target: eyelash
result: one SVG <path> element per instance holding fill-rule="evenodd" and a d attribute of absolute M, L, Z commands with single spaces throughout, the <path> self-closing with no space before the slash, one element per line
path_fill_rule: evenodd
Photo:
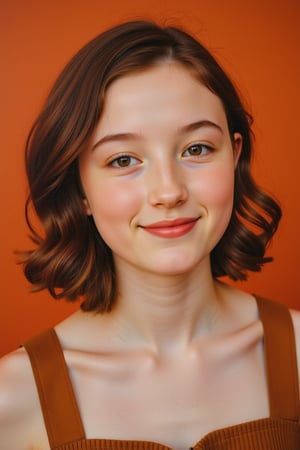
<path fill-rule="evenodd" d="M 125 154 L 123 154 L 115 158 L 110 162 L 109 161 L 109 166 L 110 166 L 118 168 L 127 168 L 137 164 L 137 163 L 141 161 L 131 155 Z M 120 161 L 124 160 L 122 161 L 126 160 L 130 163 L 126 165 L 122 165 L 121 166 Z M 134 164 L 130 164 L 131 160 L 135 160 L 135 162 Z"/>
<path fill-rule="evenodd" d="M 200 149 L 200 153 L 190 154 L 187 156 L 192 157 L 197 157 L 204 156 L 211 153 L 214 149 L 210 146 L 206 144 L 198 143 L 196 143 L 191 145 L 183 152 L 183 154 L 181 155 L 185 156 L 185 153 L 190 152 L 191 149 L 195 148 Z M 203 155 L 203 149 L 205 149 L 206 150 Z"/>
<path fill-rule="evenodd" d="M 128 168 L 136 165 L 141 161 L 137 158 L 128 154 L 124 153 L 115 158 L 111 161 L 109 162 L 109 166 L 121 169 L 124 168 Z M 190 145 L 186 150 L 183 151 L 182 156 L 195 157 L 195 158 L 203 156 L 212 152 L 214 149 L 210 146 L 206 144 L 198 143 Z M 200 153 L 185 155 L 186 153 L 192 151 L 190 150 L 195 148 L 200 149 Z M 127 161 L 127 164 L 122 165 L 121 161 L 123 160 L 123 163 Z M 205 149 L 205 152 L 203 152 L 203 149 Z M 134 161 L 133 165 L 132 161 Z"/>

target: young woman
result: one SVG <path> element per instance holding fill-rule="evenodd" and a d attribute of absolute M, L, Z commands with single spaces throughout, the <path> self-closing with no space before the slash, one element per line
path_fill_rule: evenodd
<path fill-rule="evenodd" d="M 250 173 L 251 145 L 251 118 L 244 108 L 231 82 L 209 52 L 189 35 L 175 28 L 163 28 L 149 22 L 133 22 L 120 25 L 95 38 L 74 57 L 59 77 L 29 137 L 26 156 L 30 195 L 28 206 L 32 204 L 44 227 L 42 237 L 35 232 L 28 217 L 35 248 L 23 255 L 25 275 L 35 290 L 47 288 L 54 298 L 81 299 L 81 309 L 59 325 L 26 342 L 23 347 L 2 359 L 0 371 L 0 420 L 1 450 L 133 449 L 154 450 L 176 449 L 295 450 L 300 448 L 299 395 L 296 342 L 300 337 L 300 316 L 281 305 L 240 291 L 219 281 L 224 274 L 235 280 L 246 278 L 247 271 L 258 271 L 270 258 L 265 256 L 265 250 L 277 227 L 281 214 L 279 206 L 256 185 Z"/>

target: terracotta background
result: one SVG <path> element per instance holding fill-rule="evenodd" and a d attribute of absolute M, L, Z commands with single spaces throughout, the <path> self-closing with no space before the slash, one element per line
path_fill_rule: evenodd
<path fill-rule="evenodd" d="M 243 284 L 245 290 L 258 293 L 286 303 L 292 307 L 300 309 L 299 257 L 300 239 L 299 233 L 300 225 L 300 113 L 300 60 L 299 56 L 300 0 L 227 0 L 150 0 L 106 1 L 94 0 L 2 0 L 0 8 L 1 81 L 1 150 L 0 154 L 1 232 L 0 284 L 1 288 L 0 317 L 0 354 L 15 348 L 27 337 L 59 321 L 79 306 L 53 301 L 46 293 L 30 294 L 20 266 L 15 263 L 14 249 L 25 249 L 29 244 L 23 214 L 26 185 L 23 166 L 23 148 L 27 133 L 53 81 L 68 59 L 87 41 L 106 28 L 125 20 L 140 18 L 154 19 L 183 26 L 195 33 L 211 49 L 239 86 L 249 107 L 255 118 L 256 148 L 254 170 L 258 180 L 280 199 L 284 212 L 284 218 L 277 236 L 269 251 L 275 258 L 275 262 L 265 268 L 261 274 L 251 275 L 249 281 Z"/>

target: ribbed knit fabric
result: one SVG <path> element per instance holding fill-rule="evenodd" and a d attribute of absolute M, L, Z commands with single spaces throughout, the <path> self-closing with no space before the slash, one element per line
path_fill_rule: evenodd
<path fill-rule="evenodd" d="M 295 340 L 292 322 L 288 309 L 283 305 L 256 296 L 260 316 L 264 329 L 264 347 L 269 397 L 270 417 L 233 426 L 213 431 L 202 438 L 193 448 L 197 450 L 300 450 L 300 404 Z M 166 446 L 155 442 L 100 439 L 86 439 L 84 430 L 62 349 L 54 329 L 50 329 L 27 341 L 24 345 L 29 355 L 39 395 L 51 450 L 169 450 Z"/>
<path fill-rule="evenodd" d="M 294 421 L 272 418 L 268 418 L 215 431 L 208 434 L 203 438 L 191 449 L 200 450 L 300 450 L 300 434 L 299 425 Z M 83 439 L 74 442 L 70 442 L 65 445 L 52 448 L 56 450 L 169 450 L 169 448 L 161 444 L 152 442 L 92 439 L 88 440 Z"/>

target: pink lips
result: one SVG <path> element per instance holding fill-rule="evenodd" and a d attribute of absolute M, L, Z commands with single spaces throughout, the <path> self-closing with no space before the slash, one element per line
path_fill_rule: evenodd
<path fill-rule="evenodd" d="M 167 220 L 161 221 L 151 224 L 142 227 L 144 230 L 156 236 L 166 238 L 174 238 L 182 236 L 188 233 L 195 225 L 198 219 L 199 218 L 181 218 L 179 219 L 171 220 Z"/>

